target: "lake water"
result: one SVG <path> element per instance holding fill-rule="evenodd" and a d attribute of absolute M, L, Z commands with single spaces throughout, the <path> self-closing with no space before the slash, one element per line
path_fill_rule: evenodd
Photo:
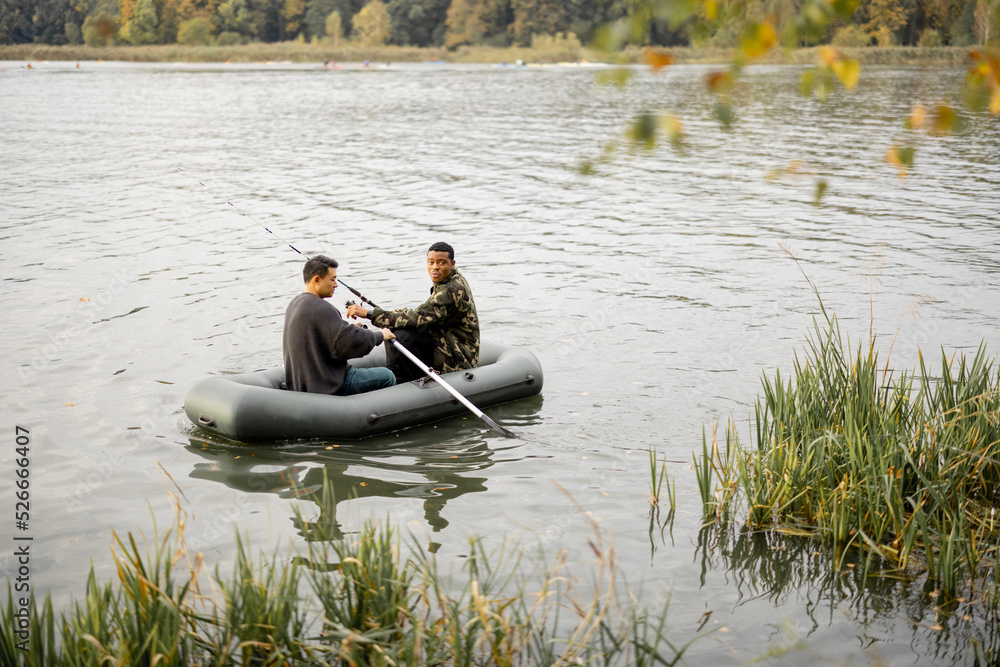
<path fill-rule="evenodd" d="M 856 343 L 876 331 L 895 368 L 912 368 L 918 347 L 930 357 L 1000 345 L 1000 117 L 971 116 L 961 137 L 917 137 L 916 163 L 905 179 L 884 161 L 886 148 L 907 136 L 901 124 L 914 100 L 930 105 L 961 90 L 962 69 L 865 67 L 859 87 L 822 103 L 798 95 L 799 67 L 751 67 L 737 95 L 739 122 L 728 132 L 712 120 L 705 66 L 677 66 L 657 75 L 640 71 L 625 90 L 601 87 L 589 67 L 509 68 L 424 64 L 325 71 L 317 65 L 174 65 L 0 62 L 0 218 L 4 378 L 0 391 L 8 434 L 0 477 L 1 536 L 12 534 L 14 425 L 32 431 L 32 584 L 61 604 L 80 596 L 91 561 L 102 578 L 112 577 L 111 530 L 152 532 L 152 517 L 169 526 L 171 492 L 193 513 L 186 539 L 213 566 L 232 558 L 234 523 L 262 550 L 306 545 L 293 508 L 351 535 L 368 519 L 388 520 L 435 550 L 444 568 L 460 564 L 472 534 L 495 546 L 507 540 L 550 557 L 563 548 L 584 582 L 591 576 L 591 519 L 615 546 L 623 576 L 653 609 L 672 593 L 671 627 L 676 639 L 688 639 L 700 624 L 717 632 L 691 648 L 691 664 L 870 664 L 937 664 L 969 661 L 969 640 L 989 625 L 976 606 L 947 619 L 921 587 L 881 577 L 860 592 L 857 577 L 826 575 L 814 542 L 700 529 L 700 502 L 690 461 L 706 427 L 732 416 L 746 429 L 762 374 L 789 370 L 819 307 L 803 270 Z M 240 449 L 210 441 L 187 422 L 182 409 L 185 392 L 201 378 L 280 364 L 283 308 L 301 288 L 301 258 L 256 224 L 260 222 L 305 253 L 337 257 L 342 278 L 386 307 L 416 306 L 430 287 L 422 260 L 428 244 L 448 240 L 475 294 L 484 338 L 531 348 L 546 370 L 543 396 L 487 410 L 523 439 L 504 440 L 471 415 L 370 440 Z M 640 111 L 673 112 L 685 122 L 685 149 L 616 154 L 591 177 L 578 173 Z M 672 525 L 650 525 L 647 449 L 666 457 L 680 507 Z M 326 472 L 344 499 L 321 510 L 315 490 Z M 812 203 L 819 178 L 829 185 L 819 205 Z M 4 554 L 0 566 L 9 577 L 16 563 Z"/>

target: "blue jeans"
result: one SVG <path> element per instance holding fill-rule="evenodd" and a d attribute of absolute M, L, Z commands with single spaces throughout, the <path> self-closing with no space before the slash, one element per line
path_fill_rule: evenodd
<path fill-rule="evenodd" d="M 349 365 L 343 386 L 336 395 L 349 395 L 362 393 L 396 385 L 396 378 L 392 371 L 384 367 L 366 368 L 355 368 Z"/>

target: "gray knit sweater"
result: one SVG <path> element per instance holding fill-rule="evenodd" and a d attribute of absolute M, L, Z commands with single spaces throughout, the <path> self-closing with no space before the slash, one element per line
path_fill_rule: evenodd
<path fill-rule="evenodd" d="M 303 292 L 292 299 L 286 311 L 283 336 L 283 353 L 286 385 L 289 390 L 328 394 L 335 394 L 343 385 L 347 371 L 347 359 L 365 356 L 384 340 L 381 331 L 372 331 L 357 327 L 346 321 L 335 307 L 310 292 Z"/>

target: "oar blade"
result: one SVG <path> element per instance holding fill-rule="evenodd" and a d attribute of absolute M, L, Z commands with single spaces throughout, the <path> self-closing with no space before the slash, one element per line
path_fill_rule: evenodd
<path fill-rule="evenodd" d="M 491 418 L 484 414 L 480 414 L 481 419 L 494 430 L 508 438 L 517 438 L 516 434 L 494 422 Z"/>

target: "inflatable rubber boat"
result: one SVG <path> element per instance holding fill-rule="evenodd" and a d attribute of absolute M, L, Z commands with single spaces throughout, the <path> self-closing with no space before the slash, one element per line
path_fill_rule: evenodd
<path fill-rule="evenodd" d="M 280 367 L 248 373 L 209 377 L 195 384 L 187 394 L 184 405 L 187 416 L 196 425 L 214 434 L 240 442 L 335 438 L 356 439 L 393 431 L 466 413 L 467 409 L 444 388 L 426 378 L 375 391 L 349 396 L 338 396 L 284 390 L 284 369 Z M 539 394 L 543 383 L 542 368 L 534 354 L 523 348 L 485 343 L 480 348 L 480 367 L 441 375 L 442 379 L 480 409 Z M 385 365 L 384 348 L 380 346 L 364 358 L 349 361 L 358 368 Z"/>

